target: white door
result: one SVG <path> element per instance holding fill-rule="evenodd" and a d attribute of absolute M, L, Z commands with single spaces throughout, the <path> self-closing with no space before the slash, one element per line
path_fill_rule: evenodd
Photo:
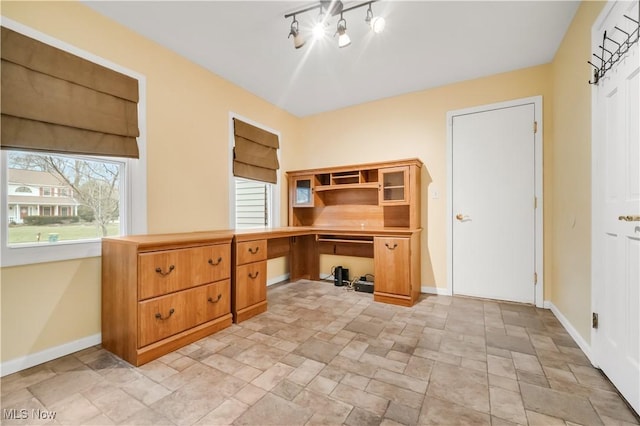
<path fill-rule="evenodd" d="M 535 137 L 534 133 L 535 107 L 533 103 L 461 115 L 454 115 L 452 126 L 452 275 L 452 287 L 455 294 L 529 303 L 535 303 Z"/>
<path fill-rule="evenodd" d="M 607 72 L 597 85 L 593 86 L 593 101 L 592 118 L 593 122 L 592 169 L 593 210 L 592 273 L 592 305 L 598 316 L 598 326 L 592 334 L 592 349 L 595 364 L 600 367 L 636 411 L 640 412 L 640 158 L 640 84 L 640 57 L 636 43 L 623 59 Z M 602 43 L 602 32 L 606 29 L 610 35 L 615 25 L 631 32 L 622 14 L 638 18 L 638 2 L 619 2 L 612 8 L 605 8 L 601 24 L 594 26 L 594 37 L 600 38 L 596 45 Z"/>

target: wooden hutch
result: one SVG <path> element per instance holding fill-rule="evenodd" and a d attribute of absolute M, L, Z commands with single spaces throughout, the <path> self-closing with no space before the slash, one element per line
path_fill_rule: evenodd
<path fill-rule="evenodd" d="M 375 285 L 374 300 L 408 306 L 415 304 L 420 294 L 420 251 L 421 161 L 417 159 L 294 171 L 287 172 L 289 187 L 289 227 L 308 227 L 315 230 L 318 254 L 333 254 L 374 258 Z"/>

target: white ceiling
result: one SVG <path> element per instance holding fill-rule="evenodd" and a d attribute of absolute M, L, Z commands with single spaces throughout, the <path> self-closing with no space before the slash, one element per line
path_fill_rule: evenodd
<path fill-rule="evenodd" d="M 291 19 L 284 19 L 284 15 L 315 3 L 294 1 L 264 1 L 83 1 L 102 14 L 161 44 L 243 88 L 297 116 L 304 116 L 374 100 L 550 62 L 554 55 L 579 5 L 579 1 L 381 1 L 372 4 L 374 14 L 384 16 L 387 24 L 384 33 L 374 34 L 365 24 L 366 7 L 344 13 L 352 45 L 342 49 L 337 48 L 337 39 L 333 37 L 337 18 L 330 19 L 329 36 L 313 44 L 310 40 L 299 50 L 294 49 L 292 39 L 287 38 Z M 303 34 L 307 32 L 319 13 L 315 10 L 297 16 Z M 345 8 L 362 3 L 357 1 L 344 1 Z"/>

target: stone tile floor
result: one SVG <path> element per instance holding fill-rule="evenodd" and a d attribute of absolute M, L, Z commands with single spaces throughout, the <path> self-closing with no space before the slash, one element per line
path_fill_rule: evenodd
<path fill-rule="evenodd" d="M 231 327 L 136 369 L 97 346 L 0 379 L 3 424 L 160 425 L 316 425 L 438 424 L 497 425 L 559 425 L 638 424 L 638 418 L 626 406 L 607 379 L 595 369 L 550 311 L 523 305 L 468 298 L 424 295 L 412 309 L 372 302 L 372 295 L 347 291 L 328 282 L 301 281 L 271 287 L 268 292 L 268 312 Z"/>

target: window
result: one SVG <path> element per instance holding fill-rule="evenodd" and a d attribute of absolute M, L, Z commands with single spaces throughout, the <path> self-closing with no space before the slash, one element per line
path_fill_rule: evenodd
<path fill-rule="evenodd" d="M 257 179 L 242 174 L 248 170 L 245 166 L 239 167 L 236 156 L 239 152 L 235 152 L 238 136 L 244 139 L 246 135 L 238 135 L 236 126 L 241 120 L 244 132 L 249 128 L 253 128 L 250 135 L 273 148 L 279 146 L 279 133 L 238 115 L 230 112 L 229 129 L 229 148 L 230 156 L 229 161 L 231 173 L 230 180 L 229 204 L 230 208 L 230 226 L 237 229 L 263 227 L 275 227 L 280 226 L 280 188 L 278 176 L 279 149 L 275 148 L 275 156 L 269 166 L 274 167 L 273 171 L 266 173 L 258 173 Z M 261 139 L 266 138 L 267 142 Z M 252 166 L 252 171 L 256 171 Z"/>
<path fill-rule="evenodd" d="M 50 121 L 44 116 L 15 118 L 3 114 L 3 134 L 20 137 L 3 137 L 0 143 L 0 212 L 3 219 L 0 232 L 0 262 L 2 267 L 101 256 L 101 236 L 147 233 L 146 169 L 146 78 L 142 75 L 10 20 L 2 20 L 3 37 L 2 60 L 15 62 L 24 56 L 7 54 L 21 51 L 26 43 L 39 47 L 31 50 L 50 53 L 38 59 L 38 70 L 32 70 L 25 64 L 13 63 L 3 68 L 3 84 L 15 74 L 5 74 L 4 70 L 25 68 L 29 72 L 40 72 L 49 76 L 48 81 L 95 91 L 95 96 L 116 96 L 125 108 L 116 108 L 112 128 L 118 120 L 126 129 L 119 130 L 95 128 L 95 116 L 103 113 L 99 111 L 73 123 Z M 46 90 L 37 91 L 38 99 L 23 106 L 21 92 L 32 89 L 28 86 L 10 85 L 15 93 L 9 99 L 21 101 L 17 104 L 27 109 L 36 104 L 43 114 L 52 108 L 67 108 L 75 111 L 84 109 L 84 101 L 92 102 L 93 97 L 78 99 L 74 96 L 59 98 L 48 96 Z M 52 180 L 33 185 L 22 179 L 7 179 L 16 169 L 23 174 L 47 172 Z M 5 132 L 5 119 L 14 121 L 21 119 L 32 120 L 31 125 L 18 132 Z M 42 168 L 42 158 L 48 157 L 67 169 Z M 48 60 L 54 57 L 66 64 L 64 70 L 75 70 L 62 78 L 58 75 L 62 68 L 58 61 L 52 66 Z M 33 227 L 21 241 L 17 230 Z M 41 162 L 27 163 L 28 155 Z M 53 129 L 47 132 L 36 131 L 43 126 Z M 46 187 L 50 196 L 45 198 L 41 189 Z M 63 51 L 63 55 L 50 51 L 49 47 Z M 73 114 L 62 114 L 63 118 L 78 117 Z M 75 94 L 78 90 L 68 90 L 64 93 Z M 40 105 L 40 101 L 47 103 L 47 109 Z M 6 104 L 3 89 L 3 111 Z M 115 84 L 102 85 L 107 81 Z M 76 229 L 76 234 L 67 231 Z M 76 193 L 76 186 L 82 193 Z"/>
<path fill-rule="evenodd" d="M 51 188 L 49 187 L 43 187 L 42 189 L 41 187 L 42 195 L 45 196 L 51 196 L 52 194 Z"/>
<path fill-rule="evenodd" d="M 272 184 L 240 178 L 236 178 L 235 183 L 236 193 L 235 228 L 240 229 L 258 227 L 271 226 L 271 204 Z"/>
<path fill-rule="evenodd" d="M 25 151 L 2 150 L 2 210 L 7 219 L 2 225 L 2 266 L 9 266 L 100 255 L 100 241 L 102 237 L 146 232 L 145 177 L 140 174 L 144 169 L 138 160 L 36 153 Z M 49 189 L 53 187 L 64 188 L 60 193 L 67 193 L 65 197 L 45 197 L 13 190 L 16 180 L 22 183 L 20 187 L 44 188 L 43 184 L 50 184 Z M 133 198 L 132 193 L 140 194 Z"/>

